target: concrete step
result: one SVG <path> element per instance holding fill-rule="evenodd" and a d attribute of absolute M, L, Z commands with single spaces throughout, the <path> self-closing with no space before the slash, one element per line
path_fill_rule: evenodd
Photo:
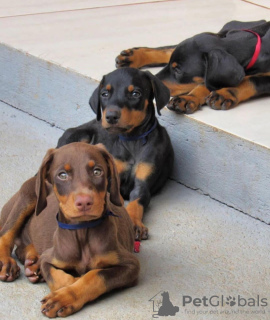
<path fill-rule="evenodd" d="M 0 18 L 0 63 L 1 67 L 0 82 L 0 100 L 48 122 L 62 129 L 78 125 L 87 121 L 94 117 L 88 105 L 88 99 L 101 77 L 114 69 L 114 58 L 123 49 L 136 46 L 159 46 L 178 43 L 186 38 L 203 31 L 217 31 L 229 20 L 250 20 L 269 19 L 269 11 L 265 5 L 265 1 L 209 0 L 202 4 L 200 0 L 164 1 L 147 1 L 113 0 L 91 1 L 47 0 L 41 3 L 31 0 L 25 0 L 22 4 L 15 0 L 6 4 L 5 0 L 0 0 L 1 13 Z M 269 96 L 244 103 L 233 110 L 226 112 L 218 112 L 206 107 L 191 116 L 175 115 L 164 108 L 160 121 L 168 130 L 171 136 L 176 154 L 175 164 L 172 179 L 265 222 L 270 224 L 270 201 L 269 192 L 270 186 L 269 165 L 270 155 Z"/>
<path fill-rule="evenodd" d="M 208 106 L 191 116 L 177 115 L 165 108 L 159 118 L 160 123 L 166 127 L 171 137 L 176 156 L 172 179 L 241 211 L 265 222 L 270 224 L 270 199 L 269 195 L 270 185 L 269 163 L 270 159 L 270 128 L 268 119 L 270 118 L 269 97 L 266 97 L 244 103 L 235 109 L 226 112 L 212 110 Z M 0 48 L 0 63 L 2 67 L 2 72 L 0 76 L 0 100 L 62 129 L 80 125 L 95 117 L 88 104 L 89 97 L 98 84 L 98 81 L 74 71 L 2 44 Z"/>
<path fill-rule="evenodd" d="M 270 230 L 269 226 L 195 191 L 173 181 L 169 181 L 162 192 L 152 200 L 144 220 L 150 231 L 150 239 L 141 243 L 141 251 L 137 256 L 141 263 L 141 272 L 139 282 L 136 287 L 109 294 L 86 306 L 78 313 L 69 317 L 70 320 L 83 319 L 107 320 L 132 319 L 150 319 L 157 314 L 157 305 L 163 291 L 168 291 L 173 305 L 180 307 L 174 318 L 189 320 L 195 319 L 206 320 L 226 319 L 243 320 L 268 320 L 270 312 L 269 284 L 270 280 L 269 266 L 270 262 L 269 247 Z M 27 178 L 35 174 L 47 149 L 55 145 L 62 130 L 6 104 L 0 103 L 0 162 L 1 188 L 0 209 Z M 24 276 L 22 267 L 22 273 L 19 279 L 12 283 L 0 283 L 0 319 L 16 320 L 45 319 L 40 310 L 40 300 L 50 292 L 46 284 L 31 285 Z M 219 297 L 212 300 L 215 305 L 224 295 L 225 299 L 230 296 L 242 299 L 241 303 L 248 299 L 267 298 L 268 307 L 259 306 L 231 307 L 224 303 L 223 307 L 202 306 L 196 308 L 193 304 L 183 305 L 183 295 L 201 299 L 205 296 L 208 300 L 213 295 Z"/>

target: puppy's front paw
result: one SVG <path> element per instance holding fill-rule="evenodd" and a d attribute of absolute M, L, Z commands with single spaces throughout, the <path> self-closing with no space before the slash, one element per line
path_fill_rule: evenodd
<path fill-rule="evenodd" d="M 177 113 L 182 113 L 191 114 L 193 113 L 200 108 L 200 101 L 197 97 L 189 95 L 182 95 L 174 97 L 173 97 L 169 102 L 167 106 L 169 110 L 174 111 Z"/>
<path fill-rule="evenodd" d="M 148 228 L 140 221 L 138 221 L 134 223 L 135 239 L 137 241 L 143 240 L 147 240 L 148 238 Z"/>
<path fill-rule="evenodd" d="M 206 100 L 208 107 L 209 105 L 212 109 L 219 110 L 226 110 L 230 109 L 234 107 L 239 103 L 238 101 L 236 92 L 231 88 L 224 88 L 219 90 L 211 92 L 209 96 L 208 96 Z"/>
<path fill-rule="evenodd" d="M 140 68 L 141 67 L 146 64 L 145 60 L 147 49 L 148 48 L 134 48 L 130 49 L 127 49 L 122 51 L 115 59 L 117 68 L 126 67 Z"/>
<path fill-rule="evenodd" d="M 1 257 L 0 260 L 0 281 L 9 282 L 11 282 L 15 280 L 19 277 L 20 273 L 20 269 L 15 260 L 11 257 Z"/>
<path fill-rule="evenodd" d="M 126 49 L 128 50 L 124 50 L 120 53 L 121 54 L 117 56 L 115 60 L 117 69 L 118 68 L 125 67 L 130 67 L 132 65 L 133 61 L 134 50 L 132 49 Z"/>
<path fill-rule="evenodd" d="M 79 297 L 77 297 L 75 293 L 72 289 L 68 287 L 64 287 L 51 293 L 42 299 L 44 300 L 41 301 L 42 305 L 41 308 L 41 312 L 46 316 L 50 318 L 61 317 L 65 317 L 70 315 L 82 308 L 83 304 L 79 303 Z"/>
<path fill-rule="evenodd" d="M 45 282 L 41 274 L 40 268 L 39 257 L 37 256 L 29 256 L 25 261 L 24 265 L 25 269 L 25 275 L 31 283 Z"/>

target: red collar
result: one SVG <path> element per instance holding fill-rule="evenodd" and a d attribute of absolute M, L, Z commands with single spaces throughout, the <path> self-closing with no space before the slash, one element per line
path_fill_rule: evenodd
<path fill-rule="evenodd" d="M 257 42 L 254 53 L 249 63 L 246 67 L 245 69 L 247 70 L 251 68 L 255 63 L 257 60 L 260 53 L 261 47 L 261 38 L 259 34 L 251 30 L 247 29 L 243 29 L 242 31 L 244 31 L 252 33 L 257 36 Z"/>

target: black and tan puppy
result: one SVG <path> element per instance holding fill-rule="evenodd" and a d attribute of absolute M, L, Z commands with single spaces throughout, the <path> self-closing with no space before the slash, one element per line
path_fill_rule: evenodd
<path fill-rule="evenodd" d="M 170 90 L 172 98 L 167 108 L 180 113 L 192 113 L 206 103 L 214 109 L 228 110 L 241 102 L 263 94 L 270 94 L 270 22 L 262 21 L 246 22 L 232 21 L 226 24 L 217 34 L 205 32 L 185 40 L 178 45 L 156 48 L 135 48 L 122 51 L 116 59 L 116 67 L 123 67 L 129 66 L 139 68 L 146 66 L 166 66 L 156 75 Z"/>
<path fill-rule="evenodd" d="M 130 200 L 127 209 L 135 227 L 136 233 L 136 239 L 148 239 L 148 230 L 142 222 L 143 214 L 150 201 L 151 196 L 161 189 L 165 183 L 171 171 L 173 164 L 173 151 L 170 139 L 165 129 L 158 122 L 153 102 L 155 98 L 157 114 L 166 105 L 170 97 L 169 91 L 163 83 L 149 72 L 145 72 L 132 68 L 123 68 L 112 72 L 104 76 L 99 86 L 94 92 L 90 100 L 90 105 L 97 116 L 96 120 L 91 121 L 76 128 L 68 129 L 59 140 L 58 147 L 75 141 L 85 141 L 92 144 L 103 143 L 114 158 L 120 176 L 121 194 L 124 198 Z"/>
<path fill-rule="evenodd" d="M 44 159 L 37 176 L 27 181 L 3 208 L 0 223 L 1 228 L 0 239 L 0 281 L 13 281 L 19 276 L 19 268 L 16 262 L 10 255 L 15 242 L 17 246 L 16 253 L 21 262 L 25 264 L 25 272 L 31 282 L 39 282 L 43 276 L 52 291 L 42 301 L 42 313 L 50 318 L 58 316 L 65 317 L 79 310 L 86 303 L 113 289 L 135 285 L 139 274 L 139 263 L 136 257 L 132 254 L 134 241 L 134 231 L 132 223 L 125 209 L 121 203 L 118 174 L 112 157 L 102 145 L 92 146 L 83 142 L 70 144 L 58 149 L 50 149 Z"/>

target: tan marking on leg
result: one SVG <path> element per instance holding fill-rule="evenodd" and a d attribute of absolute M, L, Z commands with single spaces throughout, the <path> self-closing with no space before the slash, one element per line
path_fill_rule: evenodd
<path fill-rule="evenodd" d="M 41 309 L 43 314 L 50 318 L 56 317 L 58 316 L 65 317 L 81 309 L 85 303 L 89 302 L 95 299 L 106 292 L 107 290 L 104 278 L 98 274 L 101 269 L 97 269 L 89 272 L 80 278 L 72 284 L 66 287 L 61 288 L 51 293 L 42 299 L 42 304 Z"/>
<path fill-rule="evenodd" d="M 132 201 L 127 205 L 126 209 L 133 223 L 135 234 L 135 239 L 138 240 L 146 240 L 148 237 L 148 229 L 142 222 L 144 210 L 143 206 L 139 204 L 139 198 L 133 201 Z"/>
<path fill-rule="evenodd" d="M 243 78 L 245 79 L 241 82 L 239 86 L 234 88 L 238 101 L 238 102 L 245 101 L 256 95 L 257 93 L 256 89 L 254 85 L 249 79 L 250 78 Z"/>
<path fill-rule="evenodd" d="M 51 291 L 54 291 L 59 289 L 70 285 L 74 283 L 78 278 L 76 278 L 66 273 L 64 270 L 58 269 L 53 268 L 55 267 L 51 267 L 49 272 L 50 272 L 51 279 L 48 280 L 47 283 Z"/>
<path fill-rule="evenodd" d="M 171 96 L 175 96 L 183 94 L 187 94 L 197 86 L 197 83 L 180 84 L 171 82 L 169 81 L 163 81 L 164 84 L 169 88 Z"/>
<path fill-rule="evenodd" d="M 137 199 L 132 201 L 127 205 L 126 209 L 134 225 L 136 225 L 141 224 L 141 223 L 143 216 L 144 209 L 142 205 L 140 204 L 139 203 L 139 199 Z"/>
<path fill-rule="evenodd" d="M 26 246 L 24 250 L 25 254 L 25 260 L 28 259 L 32 258 L 31 259 L 33 258 L 31 257 L 39 257 L 39 255 L 33 244 L 28 244 L 30 245 Z"/>
<path fill-rule="evenodd" d="M 19 217 L 11 229 L 6 232 L 1 238 L 0 236 L 0 255 L 1 257 L 6 256 L 10 256 L 13 248 L 15 239 L 17 236 L 20 230 L 24 224 L 27 217 L 33 214 L 35 208 L 36 202 L 36 201 L 27 206 L 22 212 L 19 216 Z"/>
<path fill-rule="evenodd" d="M 70 286 L 75 291 L 77 296 L 81 298 L 84 304 L 89 301 L 91 301 L 95 299 L 107 291 L 107 290 L 104 278 L 102 277 L 98 274 L 102 269 L 96 269 L 90 271 L 80 278 L 74 284 Z"/>
<path fill-rule="evenodd" d="M 199 102 L 200 106 L 201 105 L 205 104 L 207 96 L 208 96 L 210 92 L 206 87 L 205 85 L 198 85 L 188 94 L 191 96 L 193 96 L 197 98 Z"/>
<path fill-rule="evenodd" d="M 96 255 L 91 261 L 91 268 L 94 269 L 100 269 L 105 268 L 119 264 L 119 260 L 118 255 L 116 252 L 113 251 L 103 255 Z"/>
<path fill-rule="evenodd" d="M 240 102 L 245 101 L 257 95 L 257 91 L 255 86 L 250 79 L 250 78 L 254 76 L 248 76 L 236 87 L 224 88 L 211 92 L 208 97 L 207 100 L 208 105 L 212 108 L 218 110 L 222 109 L 227 110 L 237 106 Z"/>
<path fill-rule="evenodd" d="M 158 49 L 144 48 L 140 48 L 138 49 L 134 49 L 133 54 L 132 61 L 130 65 L 130 67 L 134 67 L 138 68 L 146 65 L 155 64 L 164 64 L 169 62 L 171 55 L 175 48 L 167 49 Z"/>

